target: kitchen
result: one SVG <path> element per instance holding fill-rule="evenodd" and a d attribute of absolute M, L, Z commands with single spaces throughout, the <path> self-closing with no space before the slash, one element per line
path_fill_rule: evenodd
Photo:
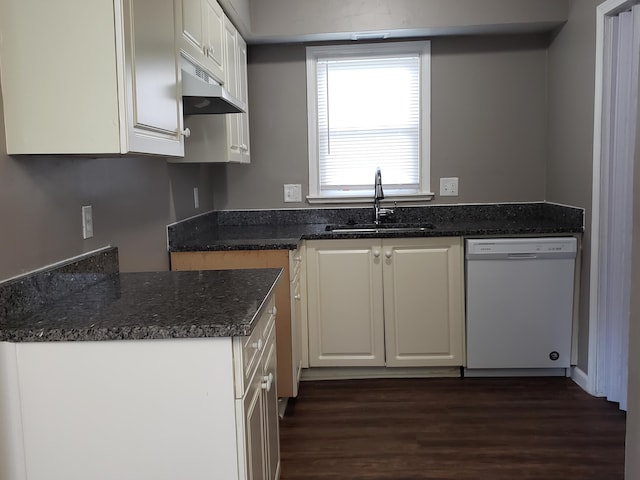
<path fill-rule="evenodd" d="M 250 45 L 248 73 L 251 120 L 252 165 L 174 165 L 157 158 L 11 157 L 5 155 L 0 159 L 1 211 L 6 223 L 4 247 L 11 254 L 0 257 L 0 277 L 7 278 L 109 244 L 119 246 L 122 271 L 168 270 L 165 229 L 168 224 L 209 210 L 302 207 L 306 205 L 282 203 L 282 183 L 307 184 L 306 106 L 304 48 L 302 44 Z M 550 17 L 530 20 L 514 6 L 510 12 L 520 22 L 568 21 L 558 33 L 472 37 L 433 38 L 433 62 L 432 189 L 439 177 L 460 177 L 460 196 L 451 200 L 457 203 L 549 201 L 586 208 L 587 239 L 590 222 L 592 137 L 593 133 L 593 51 L 595 2 L 537 2 Z M 275 8 L 280 2 L 253 2 L 251 15 L 252 29 L 264 28 L 267 36 L 274 15 L 282 16 L 282 24 L 301 24 Z M 578 365 L 585 368 L 588 345 L 588 290 L 581 295 Z M 83 241 L 79 216 L 81 205 L 93 205 L 95 237 Z M 486 24 L 501 23 L 500 16 L 484 18 L 480 7 L 471 7 L 471 2 L 464 4 Z M 193 207 L 193 186 L 199 188 L 200 208 Z M 282 28 L 282 34 L 300 33 L 275 23 L 273 28 Z M 588 268 L 583 268 L 582 286 L 588 285 Z M 493 122 L 482 121 L 490 112 Z M 359 31 L 373 28 L 358 26 Z"/>

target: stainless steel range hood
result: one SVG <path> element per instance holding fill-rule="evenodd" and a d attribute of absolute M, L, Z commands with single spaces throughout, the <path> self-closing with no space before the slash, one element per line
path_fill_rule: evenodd
<path fill-rule="evenodd" d="M 246 104 L 232 95 L 221 85 L 217 82 L 203 69 L 185 58 L 181 56 L 182 84 L 183 110 L 183 115 L 209 114 L 244 113 L 246 110 Z"/>

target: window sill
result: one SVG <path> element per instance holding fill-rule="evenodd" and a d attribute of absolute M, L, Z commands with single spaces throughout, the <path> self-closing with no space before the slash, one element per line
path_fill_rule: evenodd
<path fill-rule="evenodd" d="M 307 196 L 306 199 L 309 204 L 368 204 L 373 202 L 373 195 L 368 196 Z M 433 200 L 435 194 L 431 192 L 427 193 L 408 195 L 388 195 L 380 202 L 384 204 L 397 203 L 419 203 Z"/>

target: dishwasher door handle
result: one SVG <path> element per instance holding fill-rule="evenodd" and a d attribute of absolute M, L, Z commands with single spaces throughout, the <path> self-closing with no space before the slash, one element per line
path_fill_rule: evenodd
<path fill-rule="evenodd" d="M 509 253 L 507 257 L 509 259 L 535 259 L 537 258 L 537 254 L 533 253 Z"/>

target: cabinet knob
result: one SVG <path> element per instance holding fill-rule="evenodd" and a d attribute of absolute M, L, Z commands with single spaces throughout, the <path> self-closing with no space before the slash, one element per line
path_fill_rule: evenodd
<path fill-rule="evenodd" d="M 257 351 L 261 351 L 263 346 L 263 342 L 262 339 L 257 340 L 259 341 L 253 343 L 252 346 L 253 348 L 259 350 Z"/>
<path fill-rule="evenodd" d="M 301 256 L 297 256 L 293 259 L 297 262 L 301 262 L 302 259 Z"/>
<path fill-rule="evenodd" d="M 389 250 L 385 252 L 385 256 L 388 260 L 389 259 L 392 257 L 392 252 L 393 251 Z"/>
<path fill-rule="evenodd" d="M 375 249 L 372 252 L 373 256 L 376 258 L 380 257 L 381 252 L 379 251 L 381 250 Z"/>
<path fill-rule="evenodd" d="M 295 300 L 299 300 L 301 299 L 301 295 L 300 294 L 296 294 L 295 296 L 294 294 L 294 298 Z"/>
<path fill-rule="evenodd" d="M 267 375 L 263 376 L 263 381 L 260 387 L 268 392 L 270 391 L 273 383 L 273 373 L 269 373 L 269 375 Z"/>
<path fill-rule="evenodd" d="M 273 316 L 276 316 L 277 312 L 277 310 L 276 306 L 273 306 L 272 311 L 273 312 L 271 312 Z"/>
<path fill-rule="evenodd" d="M 186 128 L 179 133 L 186 138 L 189 138 L 191 134 L 191 132 L 189 128 Z"/>

